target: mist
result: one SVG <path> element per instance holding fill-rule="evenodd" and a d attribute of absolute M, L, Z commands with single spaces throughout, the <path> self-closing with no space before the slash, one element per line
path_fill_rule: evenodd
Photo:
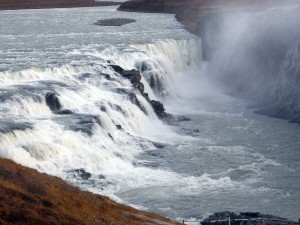
<path fill-rule="evenodd" d="M 283 8 L 274 8 L 269 10 L 256 12 L 250 11 L 245 11 L 225 12 L 221 14 L 211 16 L 208 20 L 201 24 L 204 53 L 204 59 L 209 62 L 204 73 L 220 87 L 220 85 L 225 93 L 233 96 L 246 99 L 254 103 L 257 112 L 266 115 L 288 119 L 294 122 L 300 122 L 300 107 L 299 103 L 300 97 L 299 85 L 300 79 L 300 32 L 299 28 L 300 14 L 300 6 L 288 6 Z"/>

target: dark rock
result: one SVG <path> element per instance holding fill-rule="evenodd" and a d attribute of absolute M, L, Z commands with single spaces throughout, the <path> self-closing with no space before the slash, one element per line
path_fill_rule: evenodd
<path fill-rule="evenodd" d="M 142 111 L 146 114 L 147 114 L 146 110 L 145 109 L 143 105 L 142 107 L 142 105 L 139 101 L 134 93 L 130 93 L 128 96 L 129 99 L 131 103 L 132 103 L 138 106 L 141 110 Z"/>
<path fill-rule="evenodd" d="M 100 179 L 104 179 L 107 178 L 103 175 L 99 175 L 98 178 Z"/>
<path fill-rule="evenodd" d="M 110 65 L 111 68 L 116 72 L 120 74 L 122 74 L 124 70 L 123 68 L 117 65 Z"/>
<path fill-rule="evenodd" d="M 244 212 L 239 215 L 235 213 L 231 212 L 221 212 L 213 214 L 206 219 L 201 222 L 202 225 L 228 225 L 228 221 L 230 217 L 231 225 L 294 225 L 298 224 L 298 223 L 282 218 L 279 217 L 266 214 L 262 214 L 258 212 Z"/>
<path fill-rule="evenodd" d="M 166 146 L 160 143 L 154 142 L 152 142 L 152 143 L 155 147 L 160 149 L 165 147 Z"/>
<path fill-rule="evenodd" d="M 107 110 L 105 106 L 101 106 L 100 109 L 102 112 L 106 112 Z"/>
<path fill-rule="evenodd" d="M 165 110 L 164 105 L 160 102 L 155 100 L 151 100 L 151 104 L 154 110 L 159 117 L 161 117 L 165 114 Z"/>
<path fill-rule="evenodd" d="M 193 132 L 195 133 L 199 133 L 201 131 L 198 129 L 194 129 Z"/>
<path fill-rule="evenodd" d="M 66 109 L 67 110 L 60 110 L 55 112 L 55 114 L 66 115 L 70 114 L 74 114 L 75 113 L 70 110 Z"/>
<path fill-rule="evenodd" d="M 155 100 L 151 100 L 150 102 L 156 114 L 159 118 L 164 120 L 169 121 L 173 119 L 174 119 L 173 115 L 170 114 L 165 112 L 165 110 L 164 105 L 160 102 Z"/>
<path fill-rule="evenodd" d="M 108 135 L 112 140 L 114 140 L 111 134 L 109 132 Z"/>
<path fill-rule="evenodd" d="M 94 24 L 94 25 L 103 26 L 121 26 L 131 23 L 135 22 L 136 21 L 132 19 L 120 18 L 115 18 L 113 19 L 109 19 L 99 20 L 95 23 Z"/>
<path fill-rule="evenodd" d="M 51 92 L 48 92 L 45 97 L 46 103 L 51 110 L 52 111 L 56 111 L 60 110 L 62 106 L 61 105 L 58 98 L 55 93 Z"/>
<path fill-rule="evenodd" d="M 258 212 L 241 212 L 240 214 L 241 216 L 245 216 L 255 218 L 261 217 L 262 215 Z"/>
<path fill-rule="evenodd" d="M 111 76 L 108 74 L 103 74 L 102 73 L 103 77 L 104 75 L 107 80 L 111 80 Z"/>
<path fill-rule="evenodd" d="M 85 180 L 89 179 L 90 177 L 91 179 L 91 173 L 86 172 L 84 169 L 74 169 L 76 170 L 72 170 L 69 172 L 73 173 L 74 177 L 77 178 L 79 177 Z"/>
<path fill-rule="evenodd" d="M 110 65 L 110 67 L 114 69 L 114 71 L 118 73 L 125 78 L 129 79 L 130 81 L 136 89 L 137 88 L 142 94 L 144 91 L 144 85 L 145 84 L 141 83 L 141 77 L 142 77 L 139 71 L 134 69 L 130 70 L 125 70 L 121 67 L 117 65 Z"/>
<path fill-rule="evenodd" d="M 122 126 L 120 125 L 116 125 L 116 128 L 120 130 L 122 130 Z"/>

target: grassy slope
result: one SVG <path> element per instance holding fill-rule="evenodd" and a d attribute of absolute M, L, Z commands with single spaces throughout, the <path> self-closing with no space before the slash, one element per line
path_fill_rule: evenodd
<path fill-rule="evenodd" d="M 176 224 L 167 219 L 154 214 L 149 213 L 137 210 L 133 208 L 113 202 L 109 198 L 82 191 L 68 184 L 61 179 L 40 173 L 35 170 L 23 167 L 9 160 L 4 159 L 0 159 L 0 224 L 11 225 L 32 225 L 51 224 L 55 225 L 59 224 L 78 225 L 84 224 L 88 225 L 99 224 L 128 224 L 132 225 L 155 224 Z"/>
<path fill-rule="evenodd" d="M 81 7 L 86 7 L 99 6 L 118 5 L 122 3 L 114 2 L 109 2 L 109 0 L 105 2 L 96 2 L 93 0 L 0 0 L 0 10 L 7 10 L 24 9 L 28 9 L 49 8 L 60 8 Z"/>

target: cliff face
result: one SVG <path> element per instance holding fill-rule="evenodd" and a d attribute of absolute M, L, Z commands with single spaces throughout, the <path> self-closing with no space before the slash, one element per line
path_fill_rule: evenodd
<path fill-rule="evenodd" d="M 144 212 L 113 202 L 109 198 L 82 191 L 66 183 L 62 180 L 48 175 L 39 173 L 35 170 L 23 167 L 9 160 L 4 159 L 0 159 L 0 224 L 13 225 L 19 225 L 62 224 L 78 225 L 118 224 L 130 224 L 134 225 L 151 224 L 158 224 L 162 225 L 175 224 L 169 220 L 154 214 Z"/>
<path fill-rule="evenodd" d="M 114 2 L 108 2 L 110 1 L 102 2 L 96 2 L 93 0 L 21 0 L 23 1 L 17 0 L 0 0 L 0 10 L 9 10 L 24 9 L 28 9 L 49 8 L 59 8 L 80 7 L 85 7 L 100 6 L 119 5 L 122 3 Z"/>
<path fill-rule="evenodd" d="M 167 13 L 176 14 L 176 18 L 185 26 L 187 30 L 197 35 L 201 35 L 201 23 L 207 19 L 215 14 L 225 10 L 247 9 L 251 10 L 256 9 L 262 9 L 270 7 L 270 5 L 274 6 L 295 3 L 299 2 L 296 0 L 132 0 L 122 4 L 119 8 L 119 10 L 124 11 L 146 12 Z"/>

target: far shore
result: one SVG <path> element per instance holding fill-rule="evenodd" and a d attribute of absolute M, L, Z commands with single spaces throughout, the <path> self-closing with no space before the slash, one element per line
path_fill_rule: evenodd
<path fill-rule="evenodd" d="M 121 2 L 113 2 L 109 1 L 97 2 L 93 0 L 45 0 L 41 1 L 37 0 L 25 0 L 21 1 L 15 0 L 0 0 L 0 10 L 11 10 L 32 9 L 37 9 L 58 8 L 65 8 L 86 7 L 91 7 L 110 6 L 119 5 L 123 3 Z"/>

